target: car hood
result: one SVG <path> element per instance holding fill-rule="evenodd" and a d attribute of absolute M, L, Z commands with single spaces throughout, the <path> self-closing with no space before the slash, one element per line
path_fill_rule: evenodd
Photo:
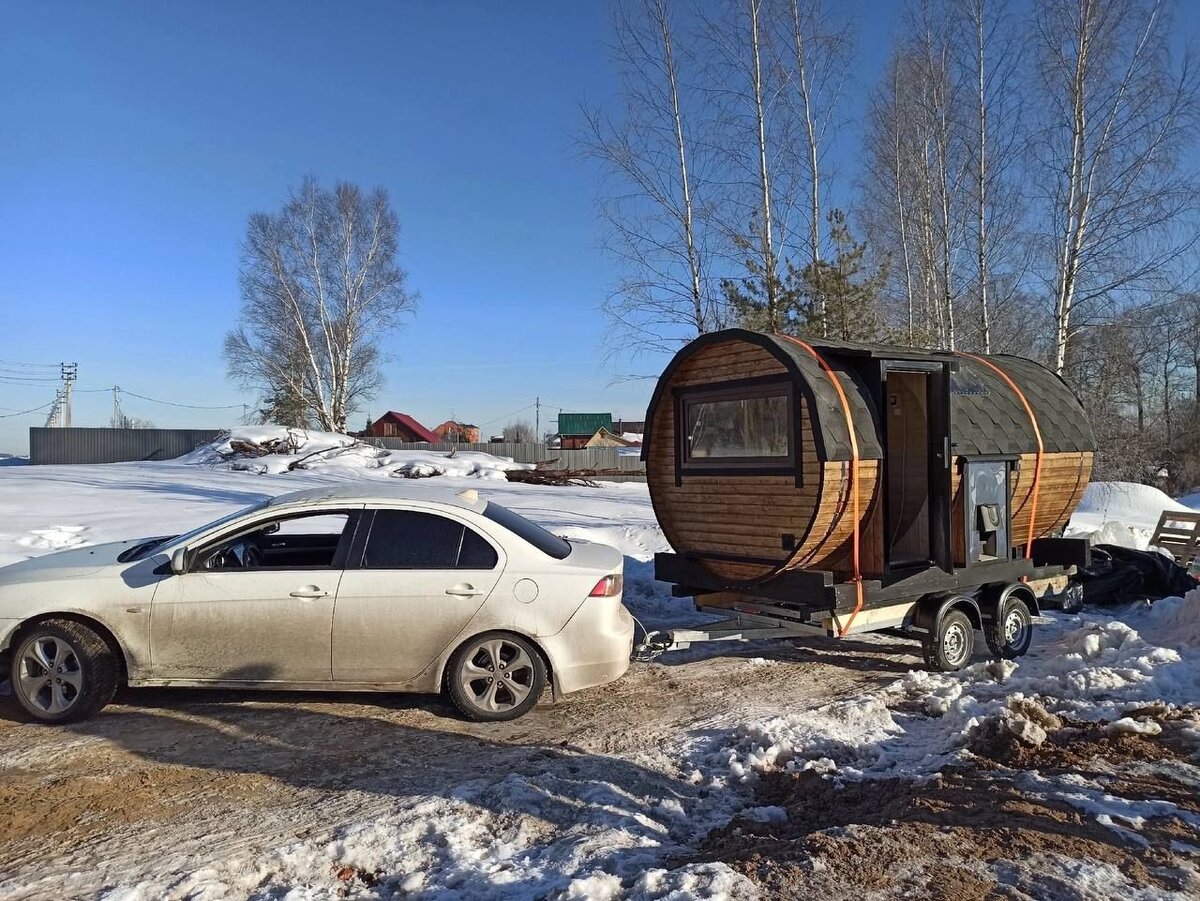
<path fill-rule="evenodd" d="M 118 564 L 117 556 L 130 547 L 149 539 L 133 539 L 58 551 L 0 567 L 0 585 L 16 582 L 34 581 L 90 575 L 105 567 Z"/>

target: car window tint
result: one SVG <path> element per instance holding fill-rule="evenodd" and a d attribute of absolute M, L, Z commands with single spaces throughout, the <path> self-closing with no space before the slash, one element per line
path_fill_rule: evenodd
<path fill-rule="evenodd" d="M 497 564 L 496 552 L 485 540 L 458 522 L 432 514 L 410 511 L 380 510 L 375 513 L 362 564 L 367 568 L 416 569 L 492 568 Z"/>
<path fill-rule="evenodd" d="M 557 559 L 564 559 L 571 554 L 571 545 L 564 539 L 551 533 L 540 526 L 512 511 L 493 502 L 489 502 L 483 513 L 486 518 L 504 527 L 544 553 Z"/>
<path fill-rule="evenodd" d="M 470 528 L 465 528 L 457 568 L 464 569 L 489 570 L 495 568 L 498 562 L 497 554 L 493 546 Z"/>

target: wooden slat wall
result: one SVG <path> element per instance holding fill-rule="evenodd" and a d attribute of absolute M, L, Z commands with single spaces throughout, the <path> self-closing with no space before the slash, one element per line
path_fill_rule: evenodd
<path fill-rule="evenodd" d="M 673 398 L 668 391 L 652 414 L 653 422 L 647 464 L 647 478 L 655 513 L 670 544 L 678 552 L 738 554 L 778 561 L 774 566 L 715 561 L 704 561 L 711 571 L 723 578 L 740 581 L 764 575 L 791 555 L 782 545 L 782 534 L 789 533 L 801 540 L 808 530 L 817 508 L 824 468 L 817 459 L 809 418 L 802 398 L 798 398 L 802 420 L 802 444 L 803 486 L 797 487 L 793 476 L 684 476 L 681 487 L 675 485 L 675 440 Z M 720 383 L 738 379 L 787 373 L 786 368 L 765 349 L 740 342 L 730 342 L 703 348 L 678 368 L 671 383 L 675 386 Z"/>
<path fill-rule="evenodd" d="M 1092 452 L 1050 453 L 1044 456 L 1039 486 L 1038 510 L 1034 533 L 1036 537 L 1045 537 L 1058 528 L 1065 526 L 1081 499 L 1090 478 L 1092 459 Z M 1021 457 L 1020 468 L 1014 481 L 1012 504 L 1012 546 L 1024 545 L 1028 534 L 1032 502 L 1032 490 L 1036 459 L 1036 454 L 1026 454 Z"/>
<path fill-rule="evenodd" d="M 757 578 L 786 562 L 789 568 L 827 568 L 837 556 L 845 557 L 853 528 L 848 482 L 849 462 L 822 463 L 818 458 L 806 401 L 797 393 L 801 422 L 802 485 L 797 487 L 793 476 L 683 476 L 681 487 L 675 485 L 675 443 L 673 399 L 665 395 L 653 418 L 647 473 L 652 502 L 667 539 L 677 551 L 751 556 L 776 561 L 771 565 L 705 560 L 706 567 L 721 577 L 739 581 Z M 786 373 L 786 368 L 764 349 L 738 341 L 704 348 L 675 370 L 672 386 L 720 383 L 743 378 Z M 872 515 L 879 470 L 877 461 L 860 462 L 860 511 L 865 526 Z M 881 570 L 882 539 L 876 536 L 880 548 L 867 548 L 868 535 L 864 533 L 864 564 L 873 575 Z M 782 548 L 783 534 L 794 534 L 799 544 L 793 552 Z"/>

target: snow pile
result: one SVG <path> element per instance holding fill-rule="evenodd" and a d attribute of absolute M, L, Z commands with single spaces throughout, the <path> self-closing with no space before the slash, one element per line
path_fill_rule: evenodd
<path fill-rule="evenodd" d="M 1138 607 L 1125 618 L 1138 626 L 1140 634 L 1147 638 L 1165 646 L 1182 650 L 1190 648 L 1200 648 L 1200 588 L 1189 591 L 1184 597 L 1164 598 L 1147 607 Z M 1198 695 L 1193 701 L 1200 701 Z"/>
<path fill-rule="evenodd" d="M 1172 499 L 1158 488 L 1130 482 L 1094 482 L 1089 484 L 1065 532 L 1067 537 L 1087 537 L 1095 544 L 1112 544 L 1145 550 L 1163 511 L 1192 512 L 1192 508 Z"/>
<path fill-rule="evenodd" d="M 310 470 L 348 478 L 367 475 L 424 478 L 437 476 L 505 480 L 505 472 L 515 469 L 532 469 L 534 465 L 516 463 L 512 459 L 478 452 L 392 451 L 365 443 L 343 434 L 275 426 L 240 426 L 176 461 L 188 464 L 218 467 L 264 475 L 275 475 L 301 470 Z"/>
<path fill-rule="evenodd" d="M 392 451 L 385 459 L 382 465 L 391 476 L 416 477 L 444 476 L 460 478 L 471 478 L 505 480 L 507 471 L 518 469 L 528 470 L 535 468 L 533 464 L 515 463 L 512 458 L 496 456 L 480 452 L 457 452 L 452 455 L 434 452 L 412 451 Z"/>
<path fill-rule="evenodd" d="M 1054 626 L 1041 626 L 1032 653 L 1019 661 L 980 662 L 955 675 L 913 671 L 884 688 L 844 699 L 800 715 L 787 714 L 740 726 L 729 745 L 715 752 L 729 776 L 739 782 L 773 769 L 814 770 L 844 778 L 925 777 L 967 757 L 969 735 L 990 722 L 1030 744 L 1038 744 L 1059 715 L 1090 722 L 1119 721 L 1130 709 L 1152 702 L 1191 704 L 1200 696 L 1200 596 L 1200 589 L 1183 598 L 1168 599 L 1142 611 L 1135 608 L 1128 615 L 1175 644 L 1171 648 L 1146 640 L 1127 622 L 1087 616 L 1056 618 Z"/>

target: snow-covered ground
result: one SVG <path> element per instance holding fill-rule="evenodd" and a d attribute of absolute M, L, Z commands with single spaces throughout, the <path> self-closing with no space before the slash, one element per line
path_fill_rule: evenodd
<path fill-rule="evenodd" d="M 786 824 L 790 811 L 754 800 L 761 781 L 778 774 L 815 774 L 839 787 L 885 779 L 928 780 L 978 759 L 981 740 L 998 736 L 1035 750 L 1070 728 L 1200 745 L 1200 723 L 1187 711 L 1200 700 L 1200 590 L 1178 598 L 1096 614 L 1056 617 L 1039 631 L 1031 653 L 1017 662 L 979 662 L 957 675 L 932 674 L 897 664 L 895 678 L 855 674 L 855 689 L 799 705 L 776 689 L 753 693 L 755 667 L 765 687 L 806 671 L 778 646 L 768 644 L 737 664 L 749 687 L 737 701 L 679 716 L 670 728 L 653 731 L 653 715 L 622 707 L 621 683 L 594 696 L 618 727 L 588 755 L 546 750 L 544 760 L 453 721 L 405 732 L 414 746 L 434 743 L 447 761 L 438 790 L 398 789 L 407 752 L 376 744 L 371 732 L 354 752 L 355 727 L 330 763 L 347 789 L 321 809 L 310 796 L 311 785 L 275 759 L 328 731 L 310 710 L 301 724 L 285 726 L 288 704 L 263 704 L 261 715 L 238 718 L 226 706 L 153 714 L 120 706 L 82 731 L 37 730 L 10 742 L 0 727 L 0 777 L 31 778 L 42 748 L 136 749 L 141 757 L 216 767 L 238 779 L 263 778 L 292 785 L 294 807 L 271 814 L 294 829 L 257 815 L 251 802 L 229 814 L 228 827 L 209 837 L 195 810 L 132 837 L 112 838 L 101 856 L 47 861 L 34 851 L 0 855 L 0 897 L 101 896 L 112 899 L 254 897 L 319 898 L 340 892 L 362 897 L 664 899 L 757 897 L 761 890 L 744 875 L 697 852 L 704 835 L 738 815 L 765 828 Z M 642 483 L 604 484 L 599 488 L 532 486 L 501 481 L 510 462 L 482 455 L 388 454 L 315 433 L 300 440 L 290 453 L 230 460 L 227 446 L 208 448 L 175 462 L 0 469 L 0 565 L 68 546 L 183 530 L 268 496 L 350 478 L 387 479 L 415 471 L 445 474 L 414 485 L 467 485 L 564 535 L 609 542 L 627 557 L 626 602 L 638 617 L 659 626 L 692 621 L 696 614 L 652 579 L 652 553 L 667 549 Z M 1169 853 L 1180 890 L 1146 893 L 1146 897 L 1196 897 L 1200 815 L 1174 800 L 1128 791 L 1119 775 L 1046 773 L 1036 769 L 1011 771 L 1027 796 L 1066 807 L 1136 854 L 1152 825 L 1170 821 L 1183 835 Z M 1143 546 L 1169 498 L 1146 487 L 1104 482 L 1090 487 L 1070 530 Z M 1037 866 L 1081 898 L 1134 896 L 1145 887 L 1063 848 L 1038 857 Z M 1003 873 L 1026 864 L 1009 859 L 984 868 L 998 884 L 1017 884 Z M 244 738 L 209 759 L 194 749 L 232 734 Z M 644 746 L 619 732 L 625 717 L 650 730 Z M 1171 775 L 1200 787 L 1200 768 L 1178 762 Z M 483 779 L 460 754 L 496 760 Z M 160 746 L 167 721 L 192 732 Z M 663 691 L 679 690 L 679 678 L 660 666 Z M 380 760 L 395 760 L 396 774 L 379 774 Z M 241 436 L 265 441 L 273 432 Z"/>

